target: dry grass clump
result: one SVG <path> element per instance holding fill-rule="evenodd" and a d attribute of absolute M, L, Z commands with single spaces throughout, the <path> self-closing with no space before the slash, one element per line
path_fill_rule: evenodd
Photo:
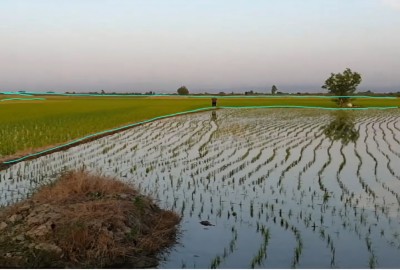
<path fill-rule="evenodd" d="M 66 173 L 56 182 L 39 190 L 33 197 L 6 210 L 2 215 L 6 221 L 6 228 L 2 231 L 4 237 L 0 237 L 0 252 L 2 247 L 1 242 L 19 238 L 4 254 L 12 258 L 14 253 L 24 251 L 25 259 L 21 259 L 17 266 L 22 267 L 32 266 L 33 258 L 36 266 L 43 267 L 103 267 L 112 266 L 145 267 L 157 265 L 155 254 L 175 241 L 176 227 L 180 220 L 178 215 L 170 211 L 162 210 L 155 205 L 150 198 L 142 196 L 130 186 L 119 181 L 101 176 L 95 176 L 82 171 Z M 44 251 L 52 258 L 51 264 L 37 265 L 38 251 Z M 2 263 L 1 252 L 0 253 L 0 263 Z M 28 253 L 34 256 L 26 256 Z"/>
<path fill-rule="evenodd" d="M 131 195 L 133 196 L 137 195 L 137 191 L 127 184 L 114 179 L 107 178 L 99 175 L 92 175 L 84 171 L 80 171 L 76 172 L 68 172 L 62 175 L 56 183 L 44 187 L 36 194 L 31 199 L 44 203 L 48 202 L 57 203 L 61 203 L 67 201 L 92 199 L 94 197 L 103 197 L 121 194 Z"/>

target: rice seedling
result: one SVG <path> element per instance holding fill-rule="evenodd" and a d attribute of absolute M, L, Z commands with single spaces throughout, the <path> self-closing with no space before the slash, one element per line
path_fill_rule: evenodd
<path fill-rule="evenodd" d="M 368 264 L 370 269 L 375 269 L 377 265 L 376 261 L 376 257 L 372 254 L 369 259 Z"/>
<path fill-rule="evenodd" d="M 261 266 L 262 262 L 267 258 L 267 249 L 270 237 L 270 232 L 268 228 L 267 228 L 263 225 L 261 225 L 261 228 L 256 232 L 260 232 L 262 236 L 263 240 L 263 241 L 257 253 L 253 258 L 251 262 L 250 267 L 253 269 L 258 266 Z"/>
<path fill-rule="evenodd" d="M 221 262 L 221 258 L 218 256 L 217 256 L 212 260 L 210 268 L 213 269 L 217 269 L 219 266 Z"/>

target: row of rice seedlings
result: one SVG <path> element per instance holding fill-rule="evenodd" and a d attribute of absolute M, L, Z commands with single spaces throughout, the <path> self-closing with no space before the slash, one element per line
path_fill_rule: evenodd
<path fill-rule="evenodd" d="M 356 157 L 359 156 L 358 160 L 362 163 L 359 163 L 357 173 L 357 177 L 361 183 L 362 188 L 366 191 L 367 195 L 372 196 L 374 202 L 378 198 L 377 194 L 383 193 L 378 189 L 382 186 L 382 190 L 392 191 L 391 194 L 396 195 L 392 190 L 385 188 L 386 184 L 378 179 L 376 173 L 377 175 L 378 162 L 377 158 L 374 156 L 370 150 L 370 143 L 367 143 L 369 134 L 368 130 L 363 134 L 367 135 L 364 138 L 362 145 L 365 145 L 365 148 L 361 148 L 357 142 L 354 149 Z M 380 185 L 378 186 L 374 185 L 374 190 L 371 192 L 372 188 L 367 187 L 367 184 L 363 177 L 361 177 L 361 171 L 365 173 L 366 173 L 366 169 L 370 169 L 371 166 L 366 167 L 364 166 L 366 164 L 361 157 L 370 157 L 374 164 L 372 173 L 373 174 L 369 173 L 365 175 L 369 178 L 373 178 L 374 181 Z M 365 169 L 361 170 L 361 166 L 365 167 Z M 359 154 L 362 150 L 363 153 Z M 373 185 L 373 183 L 370 184 Z"/>
<path fill-rule="evenodd" d="M 399 141 L 395 141 L 397 140 L 393 134 L 393 130 L 391 130 L 389 127 L 389 123 L 391 122 L 381 122 L 380 124 L 379 122 L 379 127 L 382 131 L 382 137 L 385 144 L 390 152 L 399 158 L 400 158 L 400 150 L 399 152 L 395 151 L 393 145 L 398 146 L 400 146 L 400 145 Z M 385 131 L 390 130 L 390 132 L 392 132 L 392 136 L 393 140 L 391 143 L 387 140 L 389 140 L 388 132 Z M 385 124 L 385 127 L 382 126 Z M 393 122 L 394 120 L 390 121 Z M 395 144 L 397 143 L 398 145 Z"/>
<path fill-rule="evenodd" d="M 340 188 L 341 188 L 342 192 L 342 196 L 347 195 L 349 194 L 349 190 L 346 186 L 341 179 L 340 174 L 342 171 L 346 163 L 346 157 L 343 152 L 344 145 L 342 144 L 340 148 L 340 153 L 342 158 L 342 162 L 340 163 L 339 168 L 337 171 L 337 176 L 336 178 Z"/>
<path fill-rule="evenodd" d="M 331 251 L 331 267 L 335 267 L 335 248 L 333 242 L 333 238 L 327 232 L 325 228 L 321 226 L 319 230 L 319 233 L 322 240 L 327 241 L 327 245 Z M 339 215 L 343 218 L 346 217 L 342 224 L 344 229 L 353 230 L 358 235 L 359 239 L 362 239 L 362 235 L 359 227 L 356 222 L 352 228 L 351 224 L 351 220 L 347 214 L 343 215 Z M 363 228 L 368 227 L 367 231 L 368 235 L 371 234 L 371 224 L 366 222 L 366 216 L 363 209 L 358 220 L 360 225 L 363 225 Z M 367 240 L 367 249 L 371 254 L 370 261 L 374 260 L 374 265 L 376 265 L 376 257 L 371 248 L 371 242 Z M 357 217 L 357 208 L 353 208 L 354 212 L 354 216 Z M 314 231 L 318 226 L 314 224 L 312 227 Z M 304 219 L 305 223 L 308 228 L 307 219 Z"/>
<path fill-rule="evenodd" d="M 202 129 L 204 133 L 206 129 L 205 130 L 204 125 L 198 125 L 195 129 L 188 132 L 184 135 L 184 139 L 182 143 L 182 140 L 175 140 L 174 139 L 174 144 L 178 143 L 175 147 L 168 151 L 170 154 L 172 151 L 172 156 L 176 156 L 179 154 L 176 152 L 179 147 L 190 145 L 190 142 L 189 142 L 193 136 L 192 136 L 194 131 L 194 133 L 199 132 L 201 132 Z M 182 158 L 182 159 L 187 157 L 187 155 L 183 156 L 185 157 L 179 157 Z M 175 138 L 176 139 L 177 136 L 174 136 Z M 171 147 L 168 148 L 171 149 Z"/>
<path fill-rule="evenodd" d="M 154 155 L 163 155 L 164 150 L 168 149 L 168 153 L 172 153 L 171 152 L 172 147 L 168 147 L 178 143 L 178 141 L 175 136 L 177 131 L 169 133 L 164 132 L 164 130 L 160 130 L 162 131 L 155 132 L 156 136 L 161 132 L 163 137 L 161 141 L 158 145 L 154 145 L 154 142 L 152 138 L 146 139 L 148 138 L 145 139 L 146 143 L 144 143 L 145 147 L 142 151 L 146 149 L 146 145 L 153 145 L 148 148 L 149 156 Z M 182 129 L 178 131 L 180 131 L 182 135 L 184 135 L 185 139 L 191 135 L 193 131 L 193 129 L 189 128 L 189 125 L 182 125 Z M 157 154 L 157 148 L 159 152 Z"/>
<path fill-rule="evenodd" d="M 310 226 L 310 222 L 312 222 L 311 214 L 308 216 L 301 211 L 296 215 L 295 215 L 290 207 L 286 217 L 284 217 L 282 209 L 278 209 L 278 217 L 280 221 L 280 226 L 287 230 L 290 229 L 295 236 L 296 242 L 297 243 L 294 252 L 292 263 L 292 267 L 297 267 L 299 263 L 303 248 L 303 240 L 301 237 L 300 230 L 295 226 L 289 224 L 288 220 L 291 220 L 295 216 L 298 223 L 301 219 L 306 225 L 306 227 L 311 227 L 315 231 L 325 236 L 325 232 L 322 225 L 318 226 L 313 222 L 313 226 Z M 331 251 L 331 265 L 334 266 L 335 256 L 335 250 L 331 236 L 328 236 L 327 244 Z M 275 215 L 272 220 L 276 223 L 278 221 Z M 321 233 L 321 230 L 316 231 L 317 226 L 323 229 Z M 273 209 L 273 203 L 271 208 Z M 323 221 L 320 222 L 323 224 Z M 325 237 L 324 240 L 325 242 Z"/>
<path fill-rule="evenodd" d="M 391 132 L 390 134 L 390 138 L 394 140 L 395 143 L 397 143 L 397 145 L 400 145 L 400 139 L 397 139 L 396 135 L 397 135 L 399 131 L 398 129 L 396 133 L 396 130 L 395 125 L 398 121 L 398 118 L 393 117 L 391 121 L 389 121 L 388 125 L 385 127 Z M 391 128 L 389 124 L 393 125 L 392 126 Z M 398 154 L 400 154 L 399 152 L 395 152 Z"/>
<path fill-rule="evenodd" d="M 185 143 L 184 145 L 188 147 L 186 148 L 191 148 L 201 140 L 205 133 L 207 133 L 209 130 L 211 125 L 209 121 L 205 119 L 200 121 L 199 120 L 198 127 L 202 127 L 201 128 L 196 130 L 192 135 Z"/>
<path fill-rule="evenodd" d="M 250 267 L 253 269 L 258 266 L 261 266 L 263 262 L 267 257 L 267 248 L 269 243 L 270 235 L 270 230 L 262 224 L 260 225 L 257 221 L 257 232 L 261 233 L 262 238 L 262 242 L 260 247 L 257 253 L 253 258 L 251 261 Z"/>
<path fill-rule="evenodd" d="M 313 143 L 313 140 L 307 139 L 309 140 L 305 139 L 297 143 L 297 145 L 292 146 L 292 148 L 296 148 L 300 146 L 301 143 L 305 141 L 306 142 L 308 142 L 302 146 L 300 150 L 299 157 L 291 163 L 284 169 L 282 171 L 278 181 L 278 186 L 282 186 L 282 182 L 285 177 L 286 173 L 296 166 L 303 160 L 304 160 L 303 154 L 305 150 L 308 147 Z M 318 133 L 314 139 L 320 138 L 319 137 L 323 134 L 322 132 Z"/>
<path fill-rule="evenodd" d="M 207 149 L 207 145 L 210 144 L 211 141 L 213 137 L 218 129 L 218 124 L 214 121 L 212 121 L 211 124 L 212 124 L 212 128 L 205 134 L 204 133 L 203 138 L 206 138 L 206 141 L 204 142 L 201 140 L 195 144 L 198 145 L 199 145 L 198 149 L 199 155 L 200 153 L 199 157 L 202 158 L 207 155 L 208 151 Z M 195 146 L 196 145 L 192 146 L 195 147 Z"/>
<path fill-rule="evenodd" d="M 292 268 L 296 268 L 298 266 L 303 249 L 303 241 L 301 237 L 301 235 L 299 231 L 296 227 L 292 226 L 291 225 L 291 229 L 294 235 L 295 235 L 296 241 L 297 244 L 295 248 L 294 257 L 292 263 Z"/>
<path fill-rule="evenodd" d="M 386 161 L 386 166 L 389 172 L 398 180 L 400 180 L 400 176 L 397 175 L 393 169 L 390 164 L 392 160 L 392 159 L 387 153 L 383 152 L 382 147 L 377 139 L 376 140 L 377 135 L 377 131 L 375 127 L 375 125 L 372 126 L 372 127 L 374 131 L 374 141 L 376 145 L 376 147 L 381 154 L 385 157 L 387 162 Z M 383 131 L 382 133 L 384 133 Z"/>
<path fill-rule="evenodd" d="M 379 179 L 377 175 L 378 175 L 378 171 L 377 173 L 378 167 L 378 161 L 377 157 L 375 157 L 370 150 L 370 143 L 367 143 L 367 141 L 369 134 L 368 129 L 366 132 L 366 136 L 364 140 L 364 144 L 366 145 L 366 151 L 368 156 L 369 156 L 373 159 L 374 163 L 374 173 L 376 182 L 380 183 L 380 184 L 383 188 L 389 192 L 394 196 L 395 196 L 399 204 L 400 204 L 399 198 L 400 200 L 399 194 L 396 192 L 391 188 L 384 182 Z M 376 140 L 376 139 L 375 135 L 372 139 L 373 141 Z M 373 125 L 372 122 L 371 125 Z"/>
<path fill-rule="evenodd" d="M 293 139 L 288 140 L 286 139 L 284 146 L 285 146 L 287 147 L 285 148 L 286 156 L 281 160 L 276 162 L 274 167 L 277 168 L 279 163 L 281 165 L 282 165 L 287 161 L 288 157 L 287 153 L 290 152 L 291 149 L 295 148 L 305 141 L 306 141 L 306 139 L 302 139 L 298 137 L 294 137 Z M 270 163 L 275 157 L 277 153 L 274 150 L 274 154 L 267 160 L 267 163 Z M 304 132 L 304 128 L 299 131 Z M 283 146 L 278 146 L 276 147 L 282 148 Z M 287 136 L 286 137 L 287 139 Z"/>
<path fill-rule="evenodd" d="M 296 138 L 300 136 L 300 134 L 304 133 L 305 130 L 312 127 L 313 125 L 315 128 L 316 124 L 314 123 L 310 123 L 305 125 L 301 128 L 298 128 L 297 132 L 296 130 L 290 131 L 286 133 L 286 136 L 289 137 L 292 132 L 296 131 L 293 137 Z M 291 148 L 286 148 L 285 152 L 286 152 L 285 158 L 284 161 L 282 161 L 281 165 L 288 160 L 291 154 Z M 304 137 L 307 138 L 307 135 Z"/>
<path fill-rule="evenodd" d="M 276 144 L 280 143 L 285 141 L 285 138 L 280 138 L 272 141 L 270 141 L 270 143 L 260 150 L 260 152 L 264 150 L 264 149 L 268 149 L 269 147 L 273 146 L 273 153 L 275 154 L 278 146 Z M 249 149 L 248 149 L 246 153 L 241 157 L 233 162 L 225 165 L 220 169 L 217 171 L 220 172 L 221 170 L 225 170 L 230 166 L 235 166 L 233 165 L 243 159 L 248 157 L 250 152 Z M 230 178 L 234 175 L 234 171 L 230 171 L 228 175 L 224 175 L 222 176 L 222 180 L 227 179 L 225 178 Z M 264 162 L 261 164 L 264 165 L 268 163 L 271 162 L 275 155 L 273 155 Z M 259 170 L 261 167 L 260 163 L 259 165 L 258 163 L 255 171 Z M 253 163 L 257 160 L 254 160 L 253 157 L 249 163 Z M 252 174 L 251 171 L 248 175 L 249 178 Z M 259 158 L 256 159 L 259 160 Z"/>
<path fill-rule="evenodd" d="M 321 191 L 322 191 L 325 193 L 329 193 L 328 189 L 325 186 L 322 181 L 323 174 L 326 168 L 331 164 L 332 160 L 331 150 L 333 146 L 333 140 L 330 145 L 327 149 L 328 159 L 322 166 L 320 170 L 319 170 L 317 174 L 319 187 Z"/>
<path fill-rule="evenodd" d="M 172 152 L 172 158 L 178 157 L 179 151 L 183 146 L 189 145 L 190 140 L 193 136 L 197 132 L 201 130 L 204 132 L 206 131 L 205 127 L 200 123 L 205 123 L 203 122 L 198 122 L 196 127 L 192 130 L 187 130 L 187 132 L 176 138 L 176 141 L 180 142 L 174 147 L 169 150 L 168 150 L 171 154 Z"/>
<path fill-rule="evenodd" d="M 258 178 L 256 181 L 256 182 L 258 185 L 262 185 L 265 180 L 269 178 L 270 174 L 276 170 L 279 166 L 278 164 L 282 162 L 283 161 L 276 160 L 275 163 L 272 163 L 273 159 L 274 161 L 277 156 L 277 152 L 275 147 L 272 154 L 266 161 L 265 164 L 269 164 L 270 165 L 268 170 L 260 176 Z M 290 143 L 291 143 L 296 139 L 294 139 L 289 142 Z M 264 170 L 267 168 L 263 168 Z M 276 186 L 278 186 L 277 184 Z"/>
<path fill-rule="evenodd" d="M 356 175 L 357 173 L 357 177 L 362 188 L 369 196 L 373 196 L 372 197 L 375 202 L 376 194 L 374 191 L 363 178 L 360 173 L 361 172 L 362 164 L 362 159 L 360 155 L 357 150 L 357 143 L 356 141 L 354 149 L 354 153 L 356 156 L 358 161 L 357 170 Z"/>
<path fill-rule="evenodd" d="M 396 131 L 397 129 L 397 132 L 400 132 L 400 122 L 398 121 L 395 123 L 394 123 L 393 127 Z M 397 127 L 398 124 L 399 127 Z M 398 118 L 396 119 L 398 120 Z"/>
<path fill-rule="evenodd" d="M 222 255 L 217 255 L 212 259 L 210 267 L 211 269 L 215 269 L 219 267 L 221 263 L 229 257 L 235 250 L 237 244 L 238 234 L 236 227 L 233 225 L 231 228 L 231 239 L 228 245 L 228 247 L 224 247 L 224 250 Z"/>
<path fill-rule="evenodd" d="M 192 121 L 187 121 L 171 130 L 166 130 L 162 129 L 154 133 L 159 133 L 162 140 L 160 140 L 161 147 L 160 148 L 160 154 L 165 151 L 168 153 L 172 153 L 175 146 L 174 145 L 180 142 L 182 134 L 184 138 L 188 137 L 190 133 L 191 134 L 195 133 L 198 127 L 198 122 L 194 121 L 194 126 L 191 125 Z M 181 134 L 178 137 L 177 134 Z M 180 124 L 180 122 L 177 123 Z"/>
<path fill-rule="evenodd" d="M 369 137 L 368 126 L 369 125 L 373 124 L 374 123 L 370 123 L 366 125 L 366 135 L 364 139 L 364 144 L 366 147 L 366 151 L 369 156 L 373 159 L 374 163 L 374 173 L 375 179 L 378 183 L 380 182 L 377 175 L 378 161 L 376 157 L 372 154 L 369 148 L 369 145 L 371 145 L 367 142 Z"/>
<path fill-rule="evenodd" d="M 316 145 L 313 149 L 313 154 L 312 159 L 303 166 L 302 170 L 299 171 L 299 174 L 297 178 L 298 179 L 297 184 L 297 190 L 299 191 L 301 190 L 302 180 L 303 175 L 310 169 L 310 167 L 314 165 L 316 161 L 316 156 L 317 158 L 316 152 L 321 146 L 324 140 L 323 141 L 323 137 Z"/>
<path fill-rule="evenodd" d="M 331 258 L 334 258 L 334 250 L 332 239 L 330 236 L 326 237 L 326 230 L 321 227 L 320 232 L 320 234 L 323 239 L 327 239 L 327 243 L 331 248 L 332 255 L 333 257 Z M 359 224 L 364 226 L 365 227 L 369 224 L 371 224 L 366 222 L 366 217 L 363 210 L 359 216 L 360 216 L 359 220 Z M 351 221 L 348 217 L 347 219 L 347 223 L 345 220 L 343 223 L 344 228 L 351 228 L 350 223 L 351 225 Z M 358 227 L 356 223 L 354 229 L 359 236 L 361 240 L 361 235 Z M 354 216 L 357 217 L 357 208 L 354 208 Z M 368 232 L 369 233 L 371 233 L 371 225 L 369 225 Z M 343 217 L 347 217 L 347 214 L 343 215 L 339 215 L 343 218 Z M 314 228 L 314 231 L 317 226 L 315 224 L 312 227 Z M 332 213 L 334 217 L 334 213 L 332 211 Z"/>

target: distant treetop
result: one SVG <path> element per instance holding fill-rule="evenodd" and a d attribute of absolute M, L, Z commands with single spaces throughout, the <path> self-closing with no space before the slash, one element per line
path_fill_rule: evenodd
<path fill-rule="evenodd" d="M 177 93 L 180 95 L 188 95 L 189 93 L 189 91 L 187 87 L 185 86 L 181 86 L 181 87 L 177 89 Z"/>

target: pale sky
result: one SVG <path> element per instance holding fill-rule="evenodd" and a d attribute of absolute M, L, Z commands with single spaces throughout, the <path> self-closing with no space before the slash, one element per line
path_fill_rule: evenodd
<path fill-rule="evenodd" d="M 280 90 L 290 92 L 307 91 L 326 91 L 320 88 L 331 72 L 341 72 L 347 67 L 362 74 L 363 80 L 359 90 L 388 91 L 400 91 L 400 0 L 0 0 L 0 91 L 98 91 L 102 90 L 119 92 L 134 91 L 155 91 L 159 93 L 175 92 L 179 86 L 185 85 L 192 91 L 211 92 L 256 90 L 269 92 L 274 83 Z"/>

